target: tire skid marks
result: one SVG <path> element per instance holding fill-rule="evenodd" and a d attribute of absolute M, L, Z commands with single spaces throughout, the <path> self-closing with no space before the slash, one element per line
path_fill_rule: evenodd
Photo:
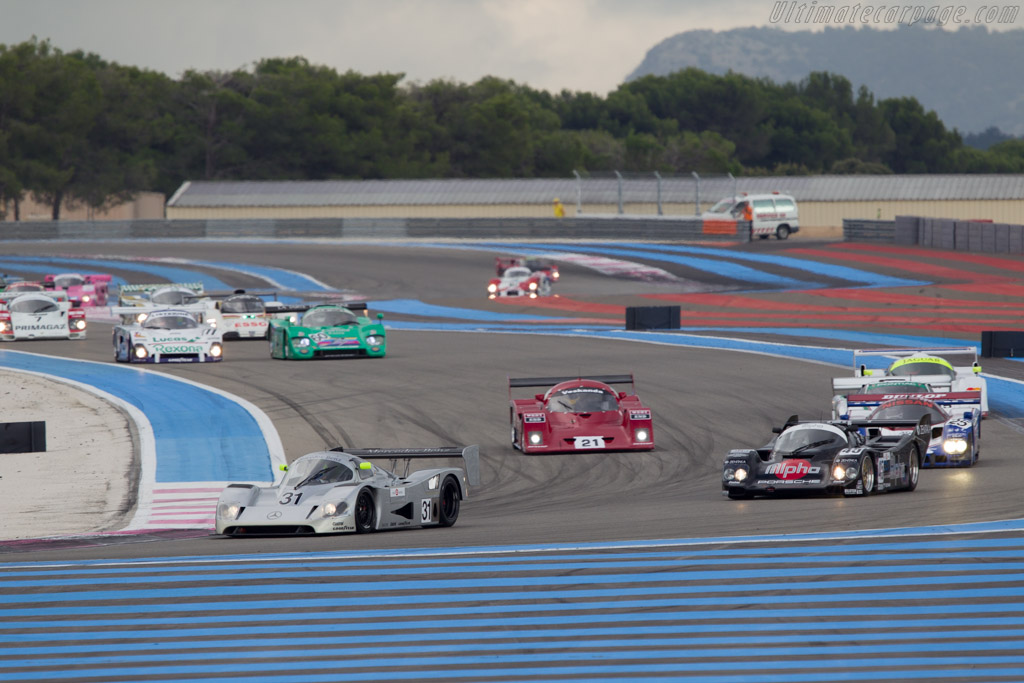
<path fill-rule="evenodd" d="M 598 677 L 663 680 L 665 676 L 716 683 L 903 679 L 983 681 L 1024 678 L 1024 583 L 1018 570 L 1024 566 L 1024 547 L 1015 531 L 876 539 L 793 541 L 777 538 L 750 544 L 681 539 L 644 547 L 615 545 L 429 550 L 303 553 L 86 562 L 0 564 L 0 681 L 89 679 L 126 681 L 217 680 L 227 672 L 260 682 L 323 680 L 325 670 L 337 681 L 393 680 L 400 669 L 402 678 L 428 680 L 500 677 L 522 681 Z M 203 491 L 166 489 L 165 495 L 191 501 Z M 239 584 L 251 584 L 252 600 L 238 599 Z M 859 565 L 839 572 L 852 555 Z M 106 591 L 105 582 L 117 582 L 122 590 Z M 345 628 L 335 628 L 346 610 Z"/>

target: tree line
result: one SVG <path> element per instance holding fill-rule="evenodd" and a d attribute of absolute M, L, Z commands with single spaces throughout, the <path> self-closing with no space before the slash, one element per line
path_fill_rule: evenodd
<path fill-rule="evenodd" d="M 26 192 L 49 205 L 56 220 L 64 201 L 100 209 L 145 190 L 171 194 L 186 180 L 275 180 L 559 177 L 613 171 L 677 174 L 730 172 L 736 175 L 851 173 L 1024 173 L 1024 139 L 1003 140 L 985 150 L 974 149 L 913 97 L 876 100 L 864 86 L 855 93 L 849 80 L 837 74 L 816 71 L 800 82 L 779 84 L 736 74 L 714 75 L 693 68 L 624 83 L 606 97 L 584 92 L 551 93 L 491 76 L 468 85 L 445 80 L 402 85 L 403 74 L 366 75 L 315 65 L 300 57 L 261 60 L 250 68 L 224 72 L 188 70 L 177 80 L 157 72 L 111 63 L 92 53 L 59 51 L 47 41 L 32 40 L 13 46 L 0 45 L 0 206 L 15 206 Z"/>

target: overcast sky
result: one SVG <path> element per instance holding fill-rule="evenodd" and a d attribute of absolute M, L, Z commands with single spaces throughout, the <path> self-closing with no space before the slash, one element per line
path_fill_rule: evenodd
<path fill-rule="evenodd" d="M 121 64 L 161 71 L 176 79 L 186 70 L 236 70 L 265 58 L 302 56 L 314 64 L 366 74 L 405 73 L 407 82 L 427 82 L 438 78 L 469 84 L 488 74 L 549 91 L 589 91 L 603 96 L 617 87 L 642 61 L 647 51 L 668 37 L 689 30 L 771 25 L 795 31 L 821 27 L 777 20 L 791 3 L 774 0 L 75 0 L 0 0 L 0 43 L 10 45 L 38 37 L 64 52 L 80 49 Z M 985 2 L 964 2 L 967 20 Z M 866 24 L 879 28 L 895 28 L 881 16 Z M 999 29 L 1024 27 L 1024 16 L 1011 26 L 991 26 Z M 932 0 L 917 7 L 937 6 Z"/>

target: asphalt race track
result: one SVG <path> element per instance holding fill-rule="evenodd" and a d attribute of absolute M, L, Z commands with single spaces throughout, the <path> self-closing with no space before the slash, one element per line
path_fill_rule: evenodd
<path fill-rule="evenodd" d="M 893 338 L 977 345 L 981 329 L 1020 329 L 1020 257 L 989 262 L 922 250 L 912 253 L 792 240 L 741 245 L 703 265 L 656 245 L 620 247 L 617 258 L 663 270 L 672 277 L 601 272 L 592 265 L 562 261 L 556 299 L 533 302 L 493 302 L 483 294 L 496 254 L 520 254 L 526 246 L 493 249 L 341 242 L 266 242 L 6 243 L 0 246 L 3 272 L 109 272 L 128 282 L 149 282 L 138 259 L 160 258 L 236 287 L 265 288 L 258 266 L 303 274 L 354 299 L 385 303 L 389 351 L 386 359 L 295 362 L 271 361 L 265 341 L 227 342 L 224 362 L 152 368 L 244 397 L 273 420 L 289 460 L 319 448 L 480 444 L 483 477 L 452 528 L 317 538 L 223 539 L 203 529 L 48 539 L 0 546 L 0 614 L 21 625 L 0 635 L 0 680 L 350 680 L 372 680 L 452 676 L 466 680 L 618 680 L 664 676 L 690 680 L 1024 680 L 1020 492 L 1024 479 L 1019 460 L 1024 411 L 1004 401 L 984 423 L 980 464 L 970 469 L 922 471 L 917 491 L 859 499 L 792 497 L 731 502 L 720 492 L 721 459 L 730 448 L 761 446 L 788 416 L 829 418 L 831 378 L 849 369 L 788 357 L 785 347 L 898 346 Z M 653 411 L 656 451 L 643 453 L 524 456 L 510 447 L 507 377 L 571 375 L 634 373 L 637 393 Z M 597 337 L 581 330 L 622 328 L 623 306 L 679 303 L 694 335 L 782 345 L 775 355 Z M 745 596 L 709 598 L 736 633 L 713 642 L 699 613 L 675 614 L 705 603 L 632 604 L 638 594 L 674 596 L 678 580 L 700 595 Z M 22 342 L 15 350 L 113 363 L 108 324 L 92 322 L 86 342 Z M 308 640 L 333 619 L 355 623 L 366 651 L 326 648 L 308 665 L 310 640 L 277 641 L 298 628 Z M 561 621 L 521 622 L 523 605 L 540 615 L 567 597 L 560 591 L 599 586 Z M 361 590 L 349 596 L 324 573 L 339 572 L 402 608 L 389 616 Z M 183 637 L 193 650 L 180 662 L 128 634 L 133 628 L 148 644 Z M 401 657 L 399 644 L 448 642 L 453 654 Z M 194 607 L 177 621 L 121 619 L 126 612 L 171 614 L 181 599 Z M 987 374 L 1024 378 L 1015 361 L 982 359 Z M 961 582 L 988 591 L 977 602 L 942 592 Z M 59 647 L 77 631 L 99 641 L 90 660 L 80 646 Z M 291 583 L 305 587 L 304 602 L 277 605 L 272 596 L 292 596 Z M 845 269 L 860 269 L 881 284 L 858 288 Z M 419 601 L 453 605 L 452 611 L 408 612 Z M 234 650 L 255 637 L 266 660 Z M 130 575 L 103 590 L 87 576 Z M 742 643 L 741 657 L 708 655 L 709 645 L 733 652 Z M 84 606 L 73 618 L 57 605 L 65 599 Z M 422 633 L 387 644 L 384 631 Z M 97 268 L 90 263 L 125 258 L 123 268 Z M 135 576 L 137 560 L 149 561 L 153 575 Z M 238 630 L 213 636 L 207 629 L 226 625 Z M 210 593 L 190 593 L 192 582 L 210 586 Z M 101 592 L 71 594 L 78 582 Z M 494 613 L 491 623 L 478 614 L 484 605 Z M 942 643 L 951 627 L 961 641 Z M 803 271 L 785 258 L 815 264 Z M 392 618 L 409 626 L 382 627 Z M 203 657 L 224 662 L 207 669 Z"/>

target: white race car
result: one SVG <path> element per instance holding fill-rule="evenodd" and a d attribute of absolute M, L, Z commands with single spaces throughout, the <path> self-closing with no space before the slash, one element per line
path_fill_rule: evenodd
<path fill-rule="evenodd" d="M 545 271 L 532 271 L 526 266 L 514 266 L 506 269 L 501 277 L 491 279 L 487 287 L 489 299 L 508 297 L 518 297 L 535 298 L 551 295 L 551 279 Z"/>
<path fill-rule="evenodd" d="M 142 322 L 151 311 L 172 307 L 188 311 L 196 316 L 201 316 L 207 308 L 206 302 L 200 302 L 204 288 L 201 282 L 193 283 L 172 283 L 123 285 L 118 289 L 118 307 L 112 308 L 112 314 L 120 316 L 123 323 Z"/>
<path fill-rule="evenodd" d="M 450 528 L 457 520 L 461 501 L 468 496 L 469 485 L 479 484 L 479 448 L 474 445 L 427 448 L 371 449 L 352 449 L 340 448 L 304 455 L 286 467 L 287 475 L 284 481 L 272 486 L 262 486 L 246 483 L 229 484 L 221 493 L 216 513 L 216 532 L 225 536 L 266 535 L 302 535 L 326 533 L 365 533 L 381 530 L 437 526 Z M 415 458 L 436 459 L 461 458 L 464 466 L 426 469 L 408 472 L 410 460 Z M 369 460 L 383 458 L 392 461 L 391 469 L 384 469 Z M 400 459 L 406 461 L 402 475 L 392 471 Z"/>
<path fill-rule="evenodd" d="M 200 323 L 189 311 L 182 309 L 160 309 L 149 312 L 142 322 L 118 325 L 113 328 L 114 357 L 117 362 L 150 363 L 216 362 L 222 359 L 222 333 L 212 326 Z"/>
<path fill-rule="evenodd" d="M 5 341 L 40 339 L 85 339 L 87 325 L 84 311 L 80 308 L 74 307 L 63 292 L 29 292 L 19 293 L 0 304 L 0 340 Z"/>
<path fill-rule="evenodd" d="M 212 296 L 202 300 L 205 305 L 201 321 L 221 330 L 224 340 L 254 338 L 264 339 L 268 337 L 269 323 L 268 304 L 258 295 L 240 291 L 221 298 Z"/>
<path fill-rule="evenodd" d="M 894 378 L 927 385 L 932 392 L 960 394 L 966 392 L 980 392 L 980 407 L 982 416 L 987 416 L 989 412 L 987 385 L 986 380 L 980 376 L 981 367 L 977 359 L 977 349 L 973 347 L 955 347 L 949 348 L 893 349 L 854 350 L 854 377 L 838 378 L 833 379 L 833 391 L 835 396 L 844 396 L 856 392 L 863 386 Z M 869 367 L 869 362 L 878 357 L 890 358 L 891 362 L 883 367 Z M 970 357 L 971 365 L 953 365 L 946 357 Z"/>

